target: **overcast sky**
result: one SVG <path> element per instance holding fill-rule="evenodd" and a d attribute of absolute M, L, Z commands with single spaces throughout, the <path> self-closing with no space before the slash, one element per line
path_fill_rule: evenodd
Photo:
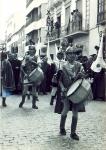
<path fill-rule="evenodd" d="M 18 11 L 24 10 L 25 8 L 25 1 L 27 0 L 0 0 L 0 39 L 3 39 L 5 30 L 5 24 L 7 19 L 14 13 Z"/>

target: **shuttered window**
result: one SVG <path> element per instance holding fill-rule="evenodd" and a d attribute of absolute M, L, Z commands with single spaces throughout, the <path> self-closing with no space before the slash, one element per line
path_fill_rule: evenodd
<path fill-rule="evenodd" d="M 106 0 L 98 0 L 98 10 L 97 21 L 98 25 L 99 23 L 102 24 L 106 24 Z"/>

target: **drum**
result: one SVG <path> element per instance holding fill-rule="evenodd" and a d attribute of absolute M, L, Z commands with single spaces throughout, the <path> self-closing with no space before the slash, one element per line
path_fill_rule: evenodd
<path fill-rule="evenodd" d="M 87 100 L 87 98 L 90 94 L 91 90 L 91 86 L 89 82 L 85 79 L 80 79 L 78 80 L 72 84 L 67 92 L 67 96 L 70 101 L 72 101 L 72 102 L 77 104 Z"/>
<path fill-rule="evenodd" d="M 39 68 L 34 69 L 32 72 L 31 72 L 29 76 L 29 80 L 30 82 L 34 82 L 36 85 L 40 85 L 40 84 L 44 78 L 44 76 L 43 71 Z"/>

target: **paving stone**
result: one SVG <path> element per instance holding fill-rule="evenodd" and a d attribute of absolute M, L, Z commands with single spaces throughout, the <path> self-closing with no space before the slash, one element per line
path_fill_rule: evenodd
<path fill-rule="evenodd" d="M 66 127 L 67 135 L 65 136 L 60 136 L 59 133 L 59 127 L 60 115 L 54 113 L 54 106 L 49 106 L 50 95 L 44 96 L 39 96 L 39 102 L 37 102 L 38 110 L 35 110 L 31 108 L 32 104 L 31 105 L 31 100 L 27 100 L 22 109 L 18 108 L 18 106 L 21 100 L 21 96 L 16 96 L 11 95 L 13 96 L 8 97 L 7 102 L 8 106 L 5 108 L 0 107 L 0 150 L 106 150 L 106 102 L 98 101 L 93 101 L 89 104 L 86 107 L 86 112 L 84 113 L 79 113 L 79 117 L 77 130 L 78 134 L 80 137 L 80 141 L 76 141 L 71 139 L 70 136 L 70 131 L 71 119 L 72 115 L 69 111 L 66 123 Z"/>

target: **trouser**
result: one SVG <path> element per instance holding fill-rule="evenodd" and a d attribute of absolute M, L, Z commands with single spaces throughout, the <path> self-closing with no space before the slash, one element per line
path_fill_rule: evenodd
<path fill-rule="evenodd" d="M 32 86 L 32 92 L 31 90 L 32 98 L 32 106 L 35 106 L 37 98 L 37 93 L 35 84 L 30 85 Z M 25 84 L 23 85 L 22 98 L 22 102 L 20 103 L 24 104 L 26 95 L 28 91 L 29 87 L 29 85 Z"/>
<path fill-rule="evenodd" d="M 2 106 L 6 106 L 6 97 L 2 97 Z"/>
<path fill-rule="evenodd" d="M 67 99 L 66 99 L 63 101 L 64 105 L 61 115 L 60 125 L 60 129 L 65 129 L 65 124 L 67 116 L 67 114 L 70 109 L 70 101 Z M 71 133 L 75 133 L 77 125 L 78 117 L 78 105 L 76 104 L 72 104 L 72 118 L 71 129 Z"/>

